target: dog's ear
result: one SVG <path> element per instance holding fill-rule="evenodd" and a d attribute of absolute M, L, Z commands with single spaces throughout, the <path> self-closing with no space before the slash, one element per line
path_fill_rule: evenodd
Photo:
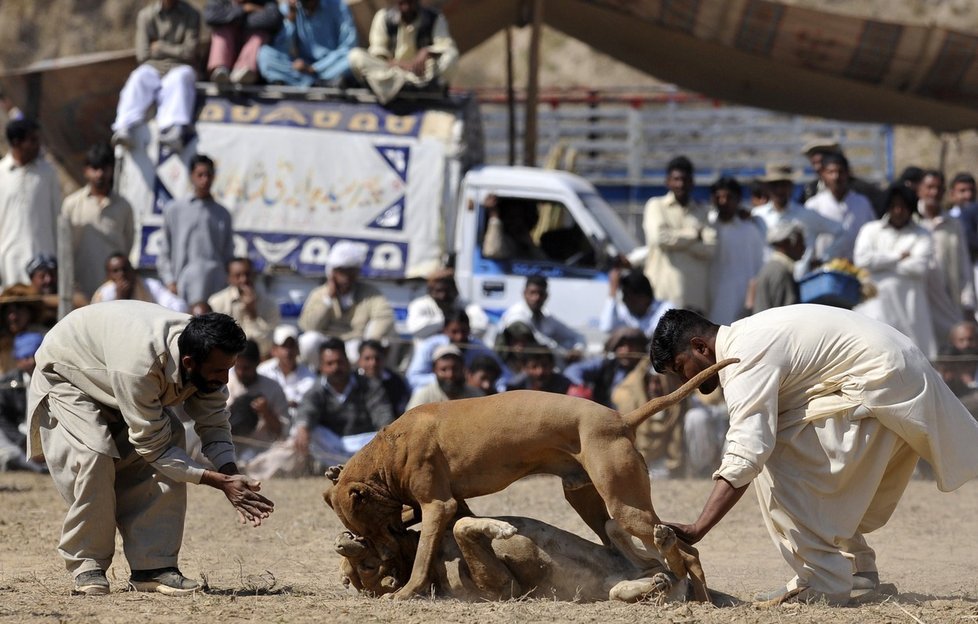
<path fill-rule="evenodd" d="M 334 509 L 334 506 L 332 502 L 332 495 L 335 489 L 334 483 L 328 483 L 322 492 L 322 496 L 325 503 L 332 509 Z"/>

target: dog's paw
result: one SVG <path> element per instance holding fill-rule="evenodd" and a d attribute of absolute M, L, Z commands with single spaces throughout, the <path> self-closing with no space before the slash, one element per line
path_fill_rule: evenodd
<path fill-rule="evenodd" d="M 516 527 L 506 522 L 496 520 L 488 523 L 483 527 L 483 534 L 492 539 L 508 539 L 519 533 Z"/>
<path fill-rule="evenodd" d="M 669 550 L 675 547 L 677 542 L 677 538 L 673 529 L 666 525 L 655 525 L 653 533 L 653 541 L 660 551 L 664 553 Z"/>
<path fill-rule="evenodd" d="M 335 484 L 338 480 L 341 472 L 343 468 L 343 464 L 329 466 L 326 470 L 324 474 L 327 478 Z"/>
<path fill-rule="evenodd" d="M 666 594 L 671 591 L 677 579 L 671 572 L 659 572 L 652 576 L 651 580 L 653 587 L 653 591 L 662 594 Z"/>

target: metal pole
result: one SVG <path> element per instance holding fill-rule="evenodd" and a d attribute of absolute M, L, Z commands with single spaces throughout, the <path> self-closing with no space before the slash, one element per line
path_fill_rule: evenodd
<path fill-rule="evenodd" d="M 531 36 L 528 63 L 528 72 L 525 109 L 524 142 L 524 165 L 532 167 L 536 165 L 537 138 L 537 111 L 539 95 L 539 75 L 540 45 L 544 7 L 543 0 L 532 0 Z"/>
<path fill-rule="evenodd" d="M 74 274 L 74 262 L 72 228 L 70 221 L 65 216 L 59 216 L 57 223 L 57 239 L 59 243 L 57 246 L 58 274 L 58 320 L 62 318 L 73 310 Z"/>
<path fill-rule="evenodd" d="M 516 163 L 516 107 L 514 81 L 513 44 L 512 27 L 508 26 L 505 29 L 506 59 L 506 86 L 507 108 L 508 152 L 508 164 L 513 167 Z"/>

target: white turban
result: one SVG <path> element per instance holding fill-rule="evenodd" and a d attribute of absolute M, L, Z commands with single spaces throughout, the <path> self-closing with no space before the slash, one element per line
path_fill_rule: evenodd
<path fill-rule="evenodd" d="M 792 237 L 793 235 L 804 236 L 804 232 L 801 225 L 796 221 L 790 219 L 778 221 L 775 225 L 768 229 L 766 240 L 768 244 L 773 244 L 785 241 Z"/>
<path fill-rule="evenodd" d="M 365 245 L 346 240 L 342 240 L 336 242 L 331 248 L 327 257 L 326 266 L 327 272 L 335 268 L 359 268 L 366 262 L 366 252 Z"/>

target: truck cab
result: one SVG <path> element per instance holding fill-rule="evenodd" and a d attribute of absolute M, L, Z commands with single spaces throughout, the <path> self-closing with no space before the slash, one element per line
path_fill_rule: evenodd
<path fill-rule="evenodd" d="M 608 297 L 607 271 L 616 258 L 628 254 L 638 245 L 618 217 L 590 183 L 578 176 L 566 172 L 520 167 L 487 166 L 472 170 L 464 177 L 458 195 L 455 224 L 451 236 L 457 282 L 461 296 L 485 309 L 491 321 L 496 322 L 509 306 L 520 301 L 527 276 L 548 277 L 548 309 L 563 322 L 583 333 L 588 340 L 589 351 L 600 351 L 604 333 L 598 329 L 599 317 Z M 492 205 L 510 233 L 526 227 L 526 243 L 518 252 L 502 257 L 488 257 L 484 249 Z"/>

